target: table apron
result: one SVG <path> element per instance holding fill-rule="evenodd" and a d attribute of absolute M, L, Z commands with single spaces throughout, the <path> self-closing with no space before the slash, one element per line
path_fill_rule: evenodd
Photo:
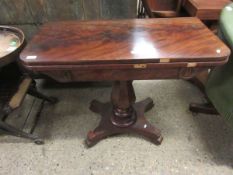
<path fill-rule="evenodd" d="M 172 68 L 164 69 L 160 68 L 154 69 L 132 69 L 126 70 L 128 69 L 122 70 L 113 69 L 101 70 L 100 69 L 94 70 L 47 70 L 35 72 L 38 74 L 47 76 L 59 82 L 66 82 L 87 81 L 118 81 L 139 80 L 164 79 L 189 79 L 195 76 L 199 73 L 208 69 L 208 67 L 192 68 L 187 68 L 189 67 L 185 68 Z"/>

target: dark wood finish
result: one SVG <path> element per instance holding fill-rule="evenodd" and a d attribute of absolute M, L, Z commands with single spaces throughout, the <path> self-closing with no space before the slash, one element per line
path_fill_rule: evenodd
<path fill-rule="evenodd" d="M 144 112 L 150 109 L 154 105 L 151 99 L 136 103 L 136 99 L 132 83 L 133 80 L 143 79 L 188 79 L 209 68 L 224 64 L 229 59 L 230 51 L 221 40 L 216 37 L 212 32 L 208 30 L 202 22 L 196 18 L 175 18 L 173 19 L 160 19 L 156 20 L 150 19 L 138 20 L 95 21 L 75 22 L 57 22 L 44 25 L 22 53 L 20 57 L 20 61 L 25 68 L 32 73 L 44 75 L 48 76 L 60 82 L 85 81 L 114 81 L 111 102 L 107 103 L 101 103 L 97 101 L 92 102 L 90 109 L 95 112 L 101 114 L 102 118 L 99 126 L 88 134 L 87 145 L 92 146 L 102 139 L 111 135 L 128 132 L 141 134 L 158 144 L 163 140 L 159 130 L 151 125 L 144 117 Z"/>
<path fill-rule="evenodd" d="M 202 20 L 218 20 L 222 9 L 228 4 L 232 2 L 229 0 L 192 0 L 185 0 L 183 6 L 184 4 L 184 7 L 191 16 L 196 17 L 197 17 Z"/>
<path fill-rule="evenodd" d="M 207 68 L 224 63 L 229 52 L 228 48 L 215 36 L 196 18 L 181 18 L 177 19 L 164 19 L 152 20 L 154 19 L 138 20 L 106 21 L 78 22 L 64 22 L 50 23 L 43 26 L 40 31 L 29 44 L 26 49 L 21 55 L 21 61 L 27 68 L 38 72 L 43 71 L 43 73 L 59 81 L 66 82 L 76 81 L 115 80 L 156 79 L 181 78 L 190 78 Z M 29 58 L 36 56 L 34 60 Z M 221 53 L 216 52 L 219 48 Z"/>
<path fill-rule="evenodd" d="M 212 103 L 208 102 L 207 103 L 201 104 L 195 103 L 191 103 L 189 107 L 189 110 L 195 114 L 202 113 L 212 115 L 219 115 L 218 111 L 216 109 L 213 105 Z"/>
<path fill-rule="evenodd" d="M 106 103 L 102 103 L 95 100 L 91 102 L 90 110 L 101 115 L 102 117 L 101 121 L 98 127 L 93 131 L 89 131 L 86 142 L 88 146 L 92 146 L 101 140 L 107 137 L 118 134 L 129 133 L 136 133 L 144 136 L 156 144 L 161 144 L 163 138 L 159 129 L 149 123 L 144 116 L 144 113 L 149 110 L 154 106 L 153 100 L 149 98 L 143 101 L 135 103 L 136 99 L 131 81 L 116 81 L 113 86 L 112 95 L 112 102 Z"/>
<path fill-rule="evenodd" d="M 154 17 L 175 17 L 179 16 L 180 11 L 182 4 L 182 0 L 141 0 L 144 7 L 149 17 L 153 18 Z"/>
<path fill-rule="evenodd" d="M 136 100 L 136 98 L 134 90 L 131 81 L 125 81 L 119 82 L 121 81 L 116 81 L 113 86 L 112 91 L 111 99 L 113 107 L 113 116 L 111 119 L 112 123 L 117 126 L 122 127 L 126 127 L 131 125 L 134 123 L 135 123 L 136 118 L 134 112 L 134 111 L 132 108 L 132 104 L 134 104 Z"/>
<path fill-rule="evenodd" d="M 225 62 L 230 52 L 228 48 L 210 31 L 196 18 L 175 18 L 173 19 L 144 19 L 105 21 L 84 21 L 78 22 L 74 21 L 66 22 L 55 22 L 44 25 L 22 53 L 20 57 L 23 64 L 28 67 L 33 66 L 32 68 L 52 65 L 58 67 L 81 65 L 94 65 L 96 68 L 99 64 L 101 68 L 109 68 L 109 64 L 114 64 L 114 66 L 121 64 L 166 63 L 168 65 L 179 62 L 180 63 L 195 62 L 201 66 L 204 61 L 207 65 L 211 62 L 221 61 Z M 30 56 L 36 56 L 35 60 Z"/>

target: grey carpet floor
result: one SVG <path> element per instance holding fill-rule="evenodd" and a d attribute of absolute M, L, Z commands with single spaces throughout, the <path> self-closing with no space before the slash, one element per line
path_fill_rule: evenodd
<path fill-rule="evenodd" d="M 89 104 L 92 99 L 97 99 L 104 102 L 109 100 L 111 89 L 111 83 L 79 83 L 66 85 L 47 83 L 49 82 L 39 82 L 39 89 L 49 95 L 58 97 L 60 101 L 55 105 L 45 104 L 38 124 L 35 133 L 45 138 L 45 144 L 41 146 L 36 145 L 27 140 L 4 135 L 0 134 L 0 174 L 9 175 L 35 175 L 50 174 L 101 175 L 117 175 L 121 174 L 146 175 L 171 175 L 175 174 L 188 175 L 233 175 L 233 134 L 221 116 L 215 116 L 199 114 L 195 116 L 189 112 L 188 107 L 190 102 L 203 102 L 204 99 L 198 89 L 185 81 L 168 80 L 166 81 L 135 81 L 134 84 L 137 100 L 142 100 L 147 97 L 152 97 L 156 106 L 145 115 L 150 122 L 160 128 L 164 137 L 164 141 L 160 146 L 156 146 L 146 140 L 142 137 L 135 135 L 121 135 L 109 138 L 102 141 L 92 148 L 87 149 L 84 144 L 84 140 L 88 131 L 93 129 L 99 123 L 100 116 L 88 110 Z M 28 96 L 18 114 L 13 113 L 8 122 L 17 125 L 24 126 L 25 130 L 30 127 L 30 123 L 41 101 Z"/>

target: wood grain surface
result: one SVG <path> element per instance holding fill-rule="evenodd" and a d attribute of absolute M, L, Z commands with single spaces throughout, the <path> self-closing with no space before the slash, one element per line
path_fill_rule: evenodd
<path fill-rule="evenodd" d="M 197 62 L 222 61 L 226 59 L 230 53 L 229 49 L 197 18 L 174 18 L 172 19 L 156 19 L 158 20 L 149 19 L 139 20 L 141 19 L 129 20 L 86 21 L 80 22 L 73 21 L 67 22 L 55 22 L 44 25 L 39 32 L 28 45 L 21 55 L 21 60 L 24 65 L 31 66 L 35 65 L 39 66 L 58 65 L 74 65 L 95 64 L 136 63 L 148 63 L 171 62 Z"/>

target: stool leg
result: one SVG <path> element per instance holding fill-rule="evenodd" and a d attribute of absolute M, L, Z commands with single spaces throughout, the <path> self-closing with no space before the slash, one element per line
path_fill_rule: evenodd
<path fill-rule="evenodd" d="M 49 97 L 43 94 L 37 90 L 36 86 L 36 82 L 34 81 L 33 81 L 27 93 L 33 96 L 46 101 L 53 104 L 57 103 L 58 99 L 54 97 Z"/>
<path fill-rule="evenodd" d="M 0 128 L 5 132 L 10 135 L 17 136 L 17 137 L 21 137 L 33 140 L 36 144 L 43 144 L 43 141 L 38 137 L 32 134 L 24 132 L 0 120 Z"/>
<path fill-rule="evenodd" d="M 0 112 L 0 120 L 2 121 L 6 120 L 5 119 L 13 110 L 9 105 L 5 105 L 7 106 L 4 106 L 2 110 Z"/>
<path fill-rule="evenodd" d="M 37 136 L 36 136 L 31 133 L 27 133 L 10 125 L 5 122 L 6 117 L 14 110 L 9 106 L 7 105 L 3 108 L 4 109 L 0 111 L 0 129 L 4 132 L 9 135 L 13 135 L 13 136 L 26 138 L 32 140 L 37 144 L 42 144 L 45 142 Z"/>
<path fill-rule="evenodd" d="M 145 18 L 146 17 L 145 10 L 144 6 L 143 5 L 142 0 L 139 0 L 138 11 L 138 16 L 136 17 L 141 18 Z"/>

